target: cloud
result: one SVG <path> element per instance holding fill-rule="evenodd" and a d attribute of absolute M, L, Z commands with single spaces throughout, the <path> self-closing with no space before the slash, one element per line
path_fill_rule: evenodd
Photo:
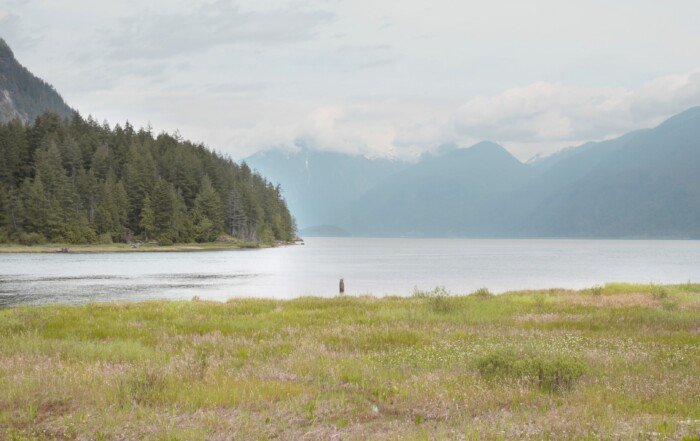
<path fill-rule="evenodd" d="M 557 83 L 539 82 L 523 87 L 513 88 L 492 96 L 476 96 L 460 106 L 449 102 L 390 97 L 370 98 L 348 102 L 337 102 L 296 112 L 294 118 L 282 125 L 270 120 L 239 130 L 226 142 L 233 150 L 249 152 L 271 147 L 293 149 L 299 144 L 322 149 L 376 156 L 415 158 L 424 152 L 436 149 L 442 144 L 453 142 L 465 147 L 484 139 L 501 143 L 523 161 L 537 154 L 548 154 L 571 145 L 614 137 L 636 129 L 652 127 L 667 118 L 700 103 L 700 69 L 686 74 L 664 76 L 634 89 L 581 87 Z"/>
<path fill-rule="evenodd" d="M 335 17 L 331 13 L 319 10 L 305 10 L 289 6 L 281 8 L 261 11 L 243 11 L 235 1 L 219 0 L 213 3 L 204 4 L 195 10 L 184 13 L 171 13 L 149 14 L 125 17 L 119 20 L 118 26 L 107 30 L 106 40 L 111 49 L 111 56 L 125 59 L 162 58 L 208 50 L 217 46 L 235 44 L 264 45 L 274 45 L 306 40 L 314 37 L 320 25 L 330 22 Z"/>
<path fill-rule="evenodd" d="M 406 159 L 416 158 L 427 149 L 431 149 L 451 140 L 451 134 L 445 130 L 449 127 L 450 108 L 439 101 L 407 99 L 400 99 L 389 97 L 373 97 L 346 102 L 338 102 L 296 110 L 295 115 L 282 124 L 261 116 L 268 113 L 263 108 L 256 111 L 261 115 L 259 122 L 234 131 L 229 138 L 222 143 L 240 155 L 250 154 L 265 148 L 274 148 L 294 150 L 301 145 L 312 148 L 376 157 L 398 157 Z"/>
<path fill-rule="evenodd" d="M 478 96 L 470 100 L 458 109 L 455 118 L 455 130 L 459 134 L 481 139 L 489 139 L 500 142 L 529 144 L 538 143 L 549 144 L 557 142 L 564 144 L 615 136 L 638 128 L 651 126 L 672 115 L 700 103 L 700 69 L 686 74 L 664 76 L 645 84 L 637 89 L 581 87 L 559 83 L 539 82 L 523 87 L 513 88 L 493 96 Z"/>
<path fill-rule="evenodd" d="M 539 0 L 522 5 L 506 0 L 490 2 L 449 2 L 431 6 L 424 2 L 403 2 L 400 9 L 390 0 L 171 0 L 100 2 L 85 0 L 45 1 L 29 0 L 1 0 L 0 29 L 22 64 L 57 88 L 70 104 L 84 113 L 116 122 L 128 119 L 137 125 L 151 121 L 157 130 L 175 131 L 240 159 L 256 151 L 277 146 L 292 148 L 300 143 L 324 149 L 369 155 L 411 158 L 451 141 L 463 147 L 486 138 L 501 143 L 521 159 L 591 140 L 602 139 L 655 124 L 673 114 L 700 103 L 698 71 L 690 71 L 700 63 L 700 29 L 694 19 L 700 12 L 700 2 L 685 0 L 671 8 L 648 1 L 642 8 L 610 8 L 584 2 L 574 7 L 552 8 L 552 0 Z M 690 73 L 660 77 L 671 72 Z"/>
<path fill-rule="evenodd" d="M 42 40 L 42 35 L 38 32 L 24 32 L 21 25 L 22 18 L 18 15 L 4 10 L 0 10 L 0 38 L 4 38 L 13 49 L 28 49 L 33 47 Z"/>

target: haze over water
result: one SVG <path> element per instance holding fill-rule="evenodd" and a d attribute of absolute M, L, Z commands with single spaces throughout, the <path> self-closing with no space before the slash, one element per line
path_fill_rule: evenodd
<path fill-rule="evenodd" d="M 190 299 L 194 296 L 221 301 L 237 297 L 291 298 L 305 295 L 328 296 L 337 295 L 339 278 L 344 276 L 347 295 L 410 295 L 416 286 L 422 290 L 444 285 L 451 293 L 464 294 L 485 286 L 494 292 L 540 288 L 582 288 L 615 281 L 646 283 L 680 283 L 700 281 L 700 241 L 528 240 L 418 239 L 349 238 L 307 238 L 306 245 L 256 250 L 200 252 L 77 254 L 0 254 L 0 305 L 102 301 L 140 301 L 150 299 Z"/>

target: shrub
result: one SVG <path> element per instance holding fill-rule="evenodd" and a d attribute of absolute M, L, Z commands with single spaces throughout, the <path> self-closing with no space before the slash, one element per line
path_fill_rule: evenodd
<path fill-rule="evenodd" d="M 658 300 L 662 300 L 668 298 L 668 293 L 666 289 L 662 287 L 653 287 L 652 292 L 653 297 Z"/>
<path fill-rule="evenodd" d="M 496 351 L 477 360 L 476 365 L 481 375 L 490 379 L 522 379 L 531 381 L 544 391 L 551 392 L 558 392 L 569 388 L 585 373 L 585 365 L 577 359 L 555 355 L 545 357 L 541 356 L 518 355 L 513 351 Z"/>
<path fill-rule="evenodd" d="M 104 245 L 108 245 L 113 243 L 112 237 L 110 233 L 99 234 L 97 241 L 97 243 Z"/>
<path fill-rule="evenodd" d="M 259 232 L 260 242 L 266 245 L 273 245 L 275 241 L 275 237 L 273 232 L 271 228 L 267 225 L 263 225 Z"/>
<path fill-rule="evenodd" d="M 414 286 L 412 294 L 412 297 L 421 299 L 429 297 L 431 291 L 425 291 L 420 289 L 416 286 Z"/>
<path fill-rule="evenodd" d="M 61 242 L 64 242 L 74 244 L 86 244 L 95 243 L 97 240 L 97 235 L 94 230 L 89 225 L 85 219 L 83 222 L 68 223 L 61 229 Z"/>
<path fill-rule="evenodd" d="M 428 304 L 433 312 L 444 314 L 454 310 L 454 300 L 444 286 L 436 286 L 433 290 L 426 292 L 418 291 L 414 291 L 414 296 L 427 299 Z"/>
<path fill-rule="evenodd" d="M 168 235 L 164 235 L 158 238 L 158 244 L 161 246 L 172 246 L 174 243 L 173 239 Z"/>
<path fill-rule="evenodd" d="M 604 287 L 599 285 L 597 286 L 595 286 L 589 289 L 584 291 L 585 292 L 592 295 L 596 296 L 600 296 L 602 295 L 604 291 Z"/>
<path fill-rule="evenodd" d="M 494 297 L 494 294 L 489 291 L 488 288 L 483 287 L 477 290 L 470 294 L 472 296 L 479 298 L 483 298 L 485 299 Z"/>
<path fill-rule="evenodd" d="M 33 232 L 31 233 L 21 233 L 19 237 L 19 242 L 23 245 L 31 246 L 32 245 L 37 245 L 46 243 L 46 238 L 40 233 Z"/>
<path fill-rule="evenodd" d="M 454 300 L 444 286 L 438 286 L 429 291 L 423 291 L 416 287 L 415 286 L 412 295 L 415 298 L 426 299 L 428 304 L 433 311 L 437 313 L 446 313 L 455 309 Z"/>
<path fill-rule="evenodd" d="M 438 286 L 429 291 L 422 290 L 415 286 L 412 293 L 412 297 L 417 298 L 422 298 L 445 297 L 451 295 L 444 286 Z"/>
<path fill-rule="evenodd" d="M 431 308 L 434 312 L 443 314 L 450 312 L 454 309 L 454 305 L 451 299 L 446 295 L 440 295 L 442 296 L 429 297 L 429 303 Z"/>

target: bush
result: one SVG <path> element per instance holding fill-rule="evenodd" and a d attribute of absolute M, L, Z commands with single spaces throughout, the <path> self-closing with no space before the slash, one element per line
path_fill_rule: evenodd
<path fill-rule="evenodd" d="M 434 312 L 442 314 L 449 313 L 455 309 L 453 301 L 447 295 L 441 296 L 431 297 L 429 300 L 430 306 L 433 311 Z"/>
<path fill-rule="evenodd" d="M 662 300 L 668 298 L 668 293 L 666 289 L 662 287 L 653 287 L 652 292 L 653 297 L 658 300 Z"/>
<path fill-rule="evenodd" d="M 477 360 L 476 365 L 481 375 L 490 379 L 523 379 L 534 382 L 542 391 L 557 392 L 570 388 L 585 372 L 585 365 L 577 359 L 555 355 L 545 357 L 541 356 L 518 355 L 513 351 L 497 351 Z"/>
<path fill-rule="evenodd" d="M 267 245 L 273 245 L 275 241 L 275 237 L 273 232 L 271 228 L 264 224 L 259 233 L 260 241 L 260 242 Z"/>
<path fill-rule="evenodd" d="M 32 232 L 34 233 L 20 233 L 19 240 L 20 244 L 30 246 L 34 245 L 38 245 L 46 243 L 46 238 L 40 233 Z"/>
<path fill-rule="evenodd" d="M 81 220 L 83 221 L 71 222 L 63 226 L 61 234 L 61 242 L 73 244 L 89 244 L 97 242 L 98 237 L 94 230 L 89 225 L 85 219 Z"/>
<path fill-rule="evenodd" d="M 112 237 L 110 233 L 99 234 L 97 241 L 97 243 L 104 245 L 108 245 L 113 243 Z"/>
<path fill-rule="evenodd" d="M 196 241 L 201 243 L 212 242 L 218 237 L 218 231 L 213 222 L 207 217 L 203 217 L 196 223 L 195 228 L 195 237 Z"/>
<path fill-rule="evenodd" d="M 437 286 L 431 290 L 427 291 L 422 290 L 415 286 L 412 294 L 412 297 L 417 298 L 427 298 L 442 297 L 446 297 L 450 295 L 444 286 Z"/>
<path fill-rule="evenodd" d="M 168 235 L 164 235 L 158 238 L 158 244 L 161 246 L 172 246 L 174 243 L 173 239 Z"/>
<path fill-rule="evenodd" d="M 483 299 L 495 297 L 494 296 L 494 294 L 489 291 L 488 288 L 483 287 L 477 290 L 470 294 L 472 296 L 479 298 L 485 298 Z"/>
<path fill-rule="evenodd" d="M 602 295 L 604 291 L 604 287 L 599 285 L 597 286 L 595 286 L 589 289 L 584 291 L 585 292 L 592 295 L 596 296 L 600 296 Z"/>
<path fill-rule="evenodd" d="M 430 291 L 425 291 L 419 290 L 416 286 L 412 295 L 413 297 L 418 298 L 427 299 L 429 305 L 433 312 L 440 313 L 447 313 L 453 311 L 455 308 L 455 299 L 451 298 L 451 294 L 442 286 L 439 286 Z"/>

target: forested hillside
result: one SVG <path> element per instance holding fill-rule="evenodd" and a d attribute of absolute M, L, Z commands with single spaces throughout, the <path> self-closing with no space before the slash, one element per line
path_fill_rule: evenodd
<path fill-rule="evenodd" d="M 0 37 L 0 122 L 8 122 L 14 119 L 19 119 L 26 123 L 31 123 L 40 115 L 47 111 L 56 113 L 63 117 L 70 117 L 73 111 L 51 85 L 34 75 L 16 60 L 12 51 L 4 40 Z"/>
<path fill-rule="evenodd" d="M 48 241 L 58 243 L 86 243 L 135 240 L 156 241 L 163 243 L 215 241 L 224 235 L 246 240 L 270 243 L 276 240 L 289 241 L 294 237 L 294 223 L 279 189 L 251 170 L 205 148 L 166 134 L 155 136 L 147 129 L 136 130 L 130 125 L 111 127 L 74 115 L 70 120 L 48 113 L 38 117 L 31 126 L 16 120 L 0 125 L 0 242 L 17 241 L 28 244 Z"/>

